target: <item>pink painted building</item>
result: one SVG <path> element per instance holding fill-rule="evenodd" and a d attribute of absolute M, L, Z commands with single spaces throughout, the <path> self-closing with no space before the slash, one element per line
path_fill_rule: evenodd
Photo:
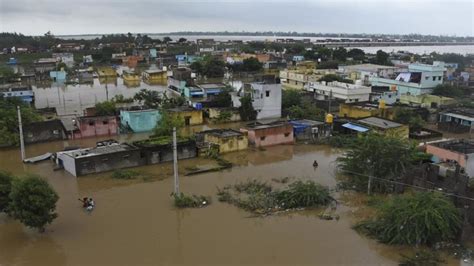
<path fill-rule="evenodd" d="M 469 177 L 474 178 L 474 141 L 470 140 L 459 140 L 455 139 L 457 140 L 452 140 L 433 142 L 426 144 L 426 152 L 432 154 L 433 156 L 432 160 L 436 162 L 456 161 L 465 171 Z"/>
<path fill-rule="evenodd" d="M 110 136 L 118 134 L 118 122 L 116 116 L 86 116 L 77 118 L 76 124 L 76 129 L 74 132 L 74 137 L 75 139 L 91 137 L 104 136 Z"/>
<path fill-rule="evenodd" d="M 287 122 L 281 122 L 276 122 L 265 124 L 257 122 L 247 125 L 247 127 L 241 129 L 240 131 L 247 134 L 248 136 L 249 143 L 257 147 L 262 147 L 283 144 L 294 144 L 293 126 Z"/>

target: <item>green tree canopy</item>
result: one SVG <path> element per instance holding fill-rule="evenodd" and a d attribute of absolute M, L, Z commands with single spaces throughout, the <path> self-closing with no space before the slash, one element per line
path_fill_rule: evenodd
<path fill-rule="evenodd" d="M 44 231 L 45 226 L 53 221 L 57 217 L 57 213 L 55 211 L 57 201 L 59 197 L 52 187 L 44 180 L 37 176 L 26 176 L 28 177 L 16 179 L 12 187 L 10 195 L 10 203 L 8 209 L 9 214 L 14 218 L 18 220 L 27 226 L 39 229 L 40 231 Z"/>
<path fill-rule="evenodd" d="M 116 106 L 114 101 L 106 101 L 98 103 L 95 106 L 96 115 L 99 116 L 110 116 L 115 115 L 116 111 Z"/>
<path fill-rule="evenodd" d="M 141 105 L 142 103 L 145 108 L 150 108 L 154 109 L 158 108 L 161 104 L 162 103 L 162 99 L 160 94 L 158 91 L 154 91 L 146 89 L 142 89 L 134 95 L 134 100 L 138 101 Z"/>
<path fill-rule="evenodd" d="M 262 68 L 262 63 L 259 62 L 257 58 L 253 57 L 251 57 L 243 60 L 243 69 L 244 71 L 253 72 L 260 71 Z"/>
<path fill-rule="evenodd" d="M 337 159 L 340 169 L 349 175 L 348 181 L 342 182 L 359 191 L 367 191 L 368 176 L 373 176 L 380 179 L 395 180 L 410 167 L 414 162 L 416 154 L 415 146 L 406 140 L 395 137 L 386 136 L 375 133 L 371 133 L 358 136 L 350 142 L 344 155 Z M 373 191 L 385 193 L 393 191 L 393 186 L 389 183 L 382 180 L 374 180 L 372 187 Z"/>
<path fill-rule="evenodd" d="M 0 145 L 17 145 L 19 142 L 19 132 L 17 110 L 17 106 L 20 106 L 22 119 L 22 123 L 26 125 L 33 122 L 41 121 L 41 116 L 31 107 L 18 98 L 4 98 L 0 96 Z"/>
<path fill-rule="evenodd" d="M 231 88 L 229 87 L 227 87 L 214 97 L 214 99 L 213 99 L 216 105 L 216 107 L 232 107 L 232 99 L 230 94 Z"/>
<path fill-rule="evenodd" d="M 336 61 L 325 61 L 318 63 L 318 64 L 316 68 L 319 69 L 337 69 L 339 65 L 340 64 Z"/>
<path fill-rule="evenodd" d="M 374 219 L 363 222 L 355 227 L 360 231 L 376 238 L 383 243 L 398 245 L 418 245 L 423 244 L 432 245 L 438 242 L 445 241 L 452 241 L 457 237 L 462 227 L 462 219 L 459 211 L 450 200 L 441 194 L 434 192 L 419 192 L 397 196 L 378 206 L 378 211 Z"/>
<path fill-rule="evenodd" d="M 352 58 L 357 61 L 363 61 L 365 58 L 365 53 L 362 49 L 356 48 L 352 49 L 350 49 L 347 54 L 347 56 Z"/>
<path fill-rule="evenodd" d="M 381 50 L 378 50 L 376 53 L 375 61 L 373 63 L 381 65 L 392 65 L 392 64 L 389 60 L 389 54 Z"/>
<path fill-rule="evenodd" d="M 333 50 L 332 57 L 333 55 L 333 59 L 341 62 L 345 62 L 347 58 L 347 50 L 343 47 L 338 47 L 337 49 Z"/>
<path fill-rule="evenodd" d="M 239 113 L 241 117 L 242 121 L 249 121 L 256 120 L 257 116 L 257 112 L 254 108 L 252 104 L 252 100 L 251 96 L 248 94 L 240 98 L 241 105 L 239 108 Z"/>
<path fill-rule="evenodd" d="M 2 171 L 0 171 L 0 212 L 2 212 L 6 211 L 8 206 L 10 202 L 10 198 L 9 195 L 11 191 L 12 185 L 13 179 L 14 181 L 14 176 L 9 173 Z"/>
<path fill-rule="evenodd" d="M 432 94 L 435 95 L 447 97 L 459 98 L 464 96 L 464 92 L 462 88 L 459 87 L 446 84 L 440 84 L 434 88 Z"/>
<path fill-rule="evenodd" d="M 297 90 L 293 90 L 290 89 L 286 90 L 282 90 L 282 109 L 286 109 L 292 106 L 296 106 L 300 105 L 302 96 L 301 97 L 301 92 Z"/>
<path fill-rule="evenodd" d="M 173 132 L 173 128 L 176 127 L 177 131 L 177 135 L 179 135 L 180 129 L 184 127 L 185 123 L 184 119 L 180 116 L 172 116 L 168 111 L 164 110 L 163 110 L 159 113 L 161 113 L 161 118 L 158 122 L 153 132 L 154 133 L 153 135 L 158 137 L 165 136 L 172 136 Z"/>
<path fill-rule="evenodd" d="M 394 121 L 395 121 L 399 123 L 409 125 L 410 129 L 415 131 L 419 130 L 425 125 L 425 121 L 422 119 L 421 115 L 412 110 L 404 108 L 397 108 L 396 112 L 395 110 L 395 114 Z"/>

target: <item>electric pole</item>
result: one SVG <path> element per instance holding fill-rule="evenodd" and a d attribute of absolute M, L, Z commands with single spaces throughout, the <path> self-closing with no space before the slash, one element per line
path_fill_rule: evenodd
<path fill-rule="evenodd" d="M 173 130 L 173 160 L 174 178 L 174 193 L 175 195 L 179 195 L 180 191 L 179 190 L 179 184 L 178 167 L 177 144 L 176 131 L 176 127 L 174 127 Z"/>
<path fill-rule="evenodd" d="M 21 156 L 22 162 L 25 160 L 25 151 L 23 135 L 22 121 L 21 117 L 21 113 L 20 106 L 17 106 L 18 120 L 19 127 L 20 141 Z"/>

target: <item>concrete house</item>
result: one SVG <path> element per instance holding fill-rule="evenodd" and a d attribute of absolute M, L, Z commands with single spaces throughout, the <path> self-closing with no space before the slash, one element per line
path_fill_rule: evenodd
<path fill-rule="evenodd" d="M 256 147 L 262 147 L 283 144 L 294 144 L 294 138 L 293 127 L 291 123 L 278 121 L 276 122 L 266 124 L 258 122 L 248 124 L 245 128 L 241 128 L 240 131 L 247 135 L 249 143 L 250 144 Z"/>
<path fill-rule="evenodd" d="M 74 176 L 80 176 L 114 170 L 122 168 L 141 166 L 146 164 L 146 157 L 139 148 L 129 144 L 119 144 L 115 142 L 108 143 L 106 142 L 99 142 L 96 147 L 66 151 L 56 153 L 56 163 L 60 166 L 64 167 L 65 170 Z"/>
<path fill-rule="evenodd" d="M 0 86 L 0 96 L 7 98 L 13 97 L 21 99 L 22 101 L 31 105 L 34 101 L 35 97 L 34 98 L 34 93 L 31 87 L 24 86 L 18 87 L 14 86 L 10 86 L 6 85 L 8 86 Z"/>
<path fill-rule="evenodd" d="M 181 106 L 183 107 L 178 107 L 170 109 L 166 109 L 174 119 L 175 118 L 179 117 L 183 118 L 186 126 L 191 125 L 199 125 L 203 123 L 203 114 L 202 110 L 199 110 L 191 107 L 185 106 Z"/>
<path fill-rule="evenodd" d="M 370 78 L 372 77 L 393 78 L 400 69 L 399 67 L 379 65 L 373 64 L 358 64 L 356 65 L 351 65 L 339 66 L 337 72 L 343 77 L 354 81 L 358 80 L 362 80 L 364 85 L 370 85 Z"/>
<path fill-rule="evenodd" d="M 282 89 L 279 79 L 270 78 L 266 78 L 264 81 L 245 84 L 236 92 L 232 94 L 232 99 L 233 105 L 236 109 L 241 106 L 240 99 L 241 98 L 246 95 L 250 95 L 252 99 L 252 104 L 254 108 L 257 112 L 257 119 L 281 118 Z"/>
<path fill-rule="evenodd" d="M 224 153 L 236 151 L 245 150 L 248 148 L 248 139 L 246 135 L 242 132 L 230 129 L 212 129 L 214 130 L 209 130 L 198 132 L 195 137 L 201 141 L 201 142 L 210 144 L 215 145 L 219 147 L 219 153 Z"/>
<path fill-rule="evenodd" d="M 419 64 L 421 63 L 410 64 L 408 67 L 408 72 L 399 73 L 395 79 L 391 79 L 378 77 L 370 77 L 370 83 L 374 86 L 382 86 L 387 87 L 391 90 L 397 91 L 398 96 L 405 94 L 413 95 L 417 96 L 423 94 L 431 93 L 433 88 L 443 83 L 443 78 L 445 69 L 444 62 L 435 61 L 433 65 Z"/>
<path fill-rule="evenodd" d="M 315 141 L 321 137 L 326 136 L 325 123 L 323 122 L 311 120 L 304 119 L 302 120 L 297 120 L 289 121 L 290 124 L 292 124 L 294 137 L 297 141 Z"/>
<path fill-rule="evenodd" d="M 127 130 L 137 133 L 142 132 L 147 132 L 151 131 L 156 127 L 157 123 L 161 118 L 161 115 L 158 110 L 148 109 L 150 110 L 120 110 L 120 119 L 121 129 Z"/>
<path fill-rule="evenodd" d="M 134 142 L 133 145 L 141 149 L 141 156 L 145 158 L 146 164 L 154 164 L 166 162 L 173 161 L 173 149 L 171 141 L 171 138 L 150 138 L 150 139 Z M 197 157 L 197 151 L 196 142 L 192 140 L 186 139 L 177 139 L 177 156 L 179 160 Z"/>
<path fill-rule="evenodd" d="M 76 121 L 76 126 L 77 130 L 74 131 L 74 139 L 103 136 L 113 136 L 118 134 L 118 122 L 116 116 L 86 116 L 82 117 L 78 117 Z"/>
<path fill-rule="evenodd" d="M 361 125 L 362 125 L 387 136 L 394 136 L 404 138 L 409 138 L 409 126 L 405 125 L 388 120 L 376 117 L 369 117 L 367 118 L 361 119 L 356 122 Z"/>
<path fill-rule="evenodd" d="M 470 133 L 474 131 L 474 109 L 468 108 L 454 108 L 442 112 L 439 114 L 438 129 L 443 130 L 455 133 L 465 133 L 469 132 Z"/>
<path fill-rule="evenodd" d="M 142 74 L 143 80 L 147 83 L 151 84 L 156 83 L 165 83 L 167 79 L 167 71 L 165 67 L 163 70 L 157 69 L 152 69 L 143 71 Z"/>
<path fill-rule="evenodd" d="M 450 140 L 433 142 L 426 144 L 426 152 L 433 155 L 432 160 L 436 162 L 444 162 L 455 161 L 462 167 L 462 171 L 464 171 L 470 178 L 474 178 L 474 140 L 461 140 L 457 139 L 455 140 Z"/>
<path fill-rule="evenodd" d="M 43 142 L 59 140 L 63 140 L 67 139 L 67 133 L 65 128 L 62 122 L 58 118 L 53 120 L 43 121 L 30 123 L 23 126 L 24 136 L 24 140 L 26 144 Z"/>
<path fill-rule="evenodd" d="M 371 88 L 367 86 L 363 86 L 360 84 L 350 84 L 336 81 L 332 82 L 326 82 L 323 81 L 319 82 L 309 82 L 309 87 L 308 85 L 307 90 L 313 92 L 317 100 L 338 99 L 346 103 L 357 102 L 362 102 L 369 101 L 370 96 L 371 92 Z"/>

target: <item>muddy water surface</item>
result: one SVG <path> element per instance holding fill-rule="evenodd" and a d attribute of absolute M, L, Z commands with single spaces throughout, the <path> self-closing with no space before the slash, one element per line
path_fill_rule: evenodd
<path fill-rule="evenodd" d="M 325 146 L 298 145 L 294 146 L 278 146 L 266 149 L 232 153 L 224 157 L 238 165 L 230 170 L 193 176 L 181 176 L 181 191 L 189 193 L 213 195 L 213 202 L 208 208 L 179 210 L 173 208 L 170 196 L 172 189 L 172 164 L 165 164 L 142 167 L 138 170 L 160 177 L 149 182 L 112 180 L 109 173 L 76 178 L 63 171 L 53 171 L 50 161 L 32 165 L 19 164 L 19 153 L 16 149 L 0 151 L 0 169 L 19 174 L 27 172 L 41 174 L 54 186 L 60 196 L 57 208 L 59 216 L 44 234 L 39 234 L 4 216 L 0 216 L 0 265 L 230 265 L 397 265 L 398 249 L 384 246 L 360 236 L 351 229 L 351 209 L 343 206 L 337 209 L 342 218 L 338 221 L 325 221 L 317 218 L 318 211 L 308 211 L 253 219 L 247 212 L 217 201 L 216 187 L 256 178 L 272 182 L 271 178 L 288 176 L 314 180 L 328 186 L 334 186 L 334 161 L 338 153 Z M 96 139 L 73 143 L 59 142 L 27 146 L 27 156 L 39 155 L 47 151 L 57 151 L 68 145 L 93 145 Z M 84 212 L 78 199 L 84 196 L 92 196 L 98 205 L 91 215 Z M 208 163 L 205 158 L 180 161 L 180 169 Z M 319 167 L 315 170 L 311 163 L 318 159 Z"/>

